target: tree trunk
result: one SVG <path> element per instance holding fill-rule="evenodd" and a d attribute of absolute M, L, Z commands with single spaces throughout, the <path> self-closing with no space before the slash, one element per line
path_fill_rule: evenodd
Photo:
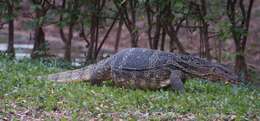
<path fill-rule="evenodd" d="M 7 53 L 10 57 L 14 57 L 15 56 L 14 41 L 14 20 L 12 19 L 8 21 L 8 44 Z M 6 3 L 8 4 L 8 12 L 9 16 L 13 16 L 13 6 L 10 2 Z"/>
<path fill-rule="evenodd" d="M 149 1 L 150 2 L 149 0 L 146 0 L 145 4 L 145 8 L 147 19 L 148 28 L 147 31 L 148 37 L 149 47 L 152 48 L 153 48 L 153 43 L 152 32 L 153 24 L 152 26 L 153 19 L 153 15 L 151 9 Z"/>
<path fill-rule="evenodd" d="M 41 21 L 37 21 L 38 23 L 36 24 L 38 24 L 36 28 L 34 30 L 34 46 L 31 54 L 31 58 L 34 59 L 42 56 L 46 54 L 45 45 L 44 46 L 45 42 L 45 34 L 43 30 L 43 22 Z M 35 13 L 36 15 L 35 14 L 35 19 L 39 19 L 38 20 L 42 17 L 46 15 L 47 10 L 41 9 L 36 9 Z M 40 4 L 35 1 L 32 1 L 36 4 Z"/>
<path fill-rule="evenodd" d="M 95 58 L 94 57 L 95 49 L 94 51 L 95 47 L 94 49 L 96 42 L 96 27 L 97 27 L 96 23 L 96 19 L 97 19 L 96 15 L 93 14 L 95 13 L 92 13 L 91 18 L 90 34 L 90 43 L 87 54 L 86 60 L 86 64 L 94 63 Z"/>
<path fill-rule="evenodd" d="M 130 33 L 131 31 L 131 35 L 132 47 L 138 47 L 138 43 L 139 37 L 138 30 L 136 29 L 138 29 L 136 25 L 136 5 L 138 1 L 134 0 L 130 0 L 129 3 L 130 1 L 130 5 L 131 19 L 132 19 L 130 23 L 131 28 Z"/>
<path fill-rule="evenodd" d="M 178 48 L 179 52 L 182 53 L 187 53 L 184 48 L 180 41 L 179 40 L 177 36 L 177 34 L 178 32 L 173 30 L 173 27 L 168 28 L 166 24 L 165 26 L 166 23 L 163 23 L 164 27 L 164 28 L 166 32 L 170 38 L 171 39 L 170 42 L 170 52 L 174 51 L 172 50 L 174 46 L 173 45 L 174 42 Z"/>
<path fill-rule="evenodd" d="M 202 57 L 206 57 L 209 60 L 211 60 L 209 40 L 208 33 L 209 35 L 208 30 L 208 23 L 206 19 L 207 13 L 207 8 L 206 4 L 207 6 L 206 0 L 200 0 L 201 4 L 199 16 L 200 16 L 200 23 L 202 27 L 200 29 L 200 41 L 201 39 L 200 48 L 200 54 Z"/>
<path fill-rule="evenodd" d="M 69 62 L 71 61 L 71 40 L 68 39 L 65 44 L 65 48 L 64 59 Z"/>
<path fill-rule="evenodd" d="M 123 17 L 121 16 L 119 21 L 117 34 L 116 35 L 116 40 L 114 48 L 114 52 L 118 52 L 118 48 L 120 40 L 121 34 L 123 23 Z"/>
<path fill-rule="evenodd" d="M 15 56 L 14 41 L 14 20 L 9 20 L 8 24 L 9 24 L 8 28 L 9 26 L 8 31 L 9 31 L 8 34 L 8 44 L 7 53 L 10 57 L 14 57 Z"/>
<path fill-rule="evenodd" d="M 157 15 L 156 18 L 156 22 L 155 31 L 153 39 L 153 49 L 158 49 L 159 42 L 161 30 L 160 17 L 161 19 L 160 15 Z"/>
<path fill-rule="evenodd" d="M 222 50 L 223 44 L 222 40 L 218 40 L 217 42 L 218 42 L 216 46 L 217 46 L 216 49 L 216 54 L 217 52 L 216 56 L 219 63 L 221 63 L 222 59 Z"/>
<path fill-rule="evenodd" d="M 36 28 L 35 27 L 34 34 L 34 45 L 31 55 L 32 59 L 33 59 L 43 56 L 45 53 L 44 47 L 45 39 L 45 34 L 42 27 L 41 26 Z"/>
<path fill-rule="evenodd" d="M 236 46 L 235 65 L 235 70 L 239 75 L 241 78 L 239 79 L 243 80 L 241 81 L 248 80 L 247 66 L 246 62 L 245 51 L 248 33 L 249 26 L 250 22 L 251 12 L 254 1 L 255 0 L 252 0 L 248 1 L 248 4 L 245 4 L 244 0 L 238 0 L 240 1 L 232 0 L 228 0 L 227 3 L 227 14 L 229 18 L 231 25 L 232 25 L 230 29 L 231 29 L 234 42 Z M 239 21 L 237 21 L 237 19 L 239 16 Z M 243 30 L 242 32 L 236 30 Z"/>
<path fill-rule="evenodd" d="M 180 28 L 181 25 L 185 19 L 184 18 L 180 19 L 176 19 L 176 16 L 172 14 L 171 4 L 170 6 L 171 1 L 168 2 L 170 3 L 166 5 L 164 9 L 162 16 L 161 14 L 161 19 L 160 21 L 161 25 L 169 37 L 170 39 L 170 44 L 169 42 L 170 48 L 170 52 L 172 52 L 174 48 L 173 44 L 176 44 L 176 46 L 178 49 L 180 53 L 187 53 L 184 48 L 182 44 L 179 40 L 178 36 L 178 32 Z M 174 25 L 173 23 L 174 21 Z"/>
<path fill-rule="evenodd" d="M 164 51 L 165 41 L 166 37 L 166 33 L 164 29 L 162 29 L 162 34 L 161 41 L 160 50 Z"/>
<path fill-rule="evenodd" d="M 139 36 L 137 31 L 135 28 L 134 31 L 131 32 L 131 47 L 138 47 L 138 41 L 139 37 L 137 36 Z"/>
<path fill-rule="evenodd" d="M 200 42 L 201 40 L 200 47 L 200 55 L 203 57 L 208 58 L 206 59 L 211 60 L 210 49 L 208 33 L 208 27 L 207 22 L 203 21 L 202 23 L 201 21 L 202 27 L 201 29 L 200 27 Z"/>
<path fill-rule="evenodd" d="M 66 59 L 69 63 L 71 60 L 71 44 L 73 43 L 71 43 L 73 36 L 73 31 L 74 23 L 72 22 L 69 27 L 68 39 L 67 37 L 65 45 L 65 51 L 64 55 L 65 61 Z"/>
<path fill-rule="evenodd" d="M 240 76 L 242 80 L 242 81 L 247 80 L 248 77 L 247 72 L 247 66 L 245 57 L 244 50 L 238 49 L 236 51 L 241 53 L 236 54 L 235 59 L 235 68 L 236 74 L 237 72 Z"/>

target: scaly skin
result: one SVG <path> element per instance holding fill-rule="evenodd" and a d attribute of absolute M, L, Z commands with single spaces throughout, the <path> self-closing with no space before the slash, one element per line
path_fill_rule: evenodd
<path fill-rule="evenodd" d="M 196 57 L 189 55 L 185 55 L 166 52 L 148 49 L 140 48 L 128 48 L 130 49 L 125 49 L 110 57 L 96 64 L 91 65 L 80 69 L 53 74 L 47 76 L 39 77 L 41 80 L 45 79 L 58 82 L 73 82 L 78 81 L 89 80 L 93 84 L 100 84 L 106 80 L 112 80 L 115 85 L 126 87 L 146 89 L 156 89 L 164 87 L 170 85 L 174 89 L 180 91 L 184 90 L 183 84 L 183 80 L 188 77 L 196 77 L 206 79 L 206 80 L 217 81 L 219 80 L 231 83 L 239 83 L 239 78 L 234 72 L 223 65 L 215 63 Z"/>

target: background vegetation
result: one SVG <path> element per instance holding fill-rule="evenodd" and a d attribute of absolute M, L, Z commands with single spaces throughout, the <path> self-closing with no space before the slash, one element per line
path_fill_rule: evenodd
<path fill-rule="evenodd" d="M 178 37 L 178 32 L 182 29 L 187 29 L 191 31 L 198 31 L 199 41 L 200 46 L 198 54 L 210 60 L 214 58 L 221 61 L 221 52 L 224 45 L 221 43 L 231 37 L 235 47 L 235 69 L 245 80 L 247 73 L 247 67 L 245 57 L 245 52 L 248 33 L 252 8 L 254 0 L 220 0 L 216 1 L 204 0 L 165 0 L 161 1 L 155 0 L 113 0 L 109 1 L 103 0 L 36 0 L 26 0 L 22 1 L 16 0 L 1 0 L 0 3 L 1 14 L 0 12 L 1 21 L 1 25 L 8 24 L 9 37 L 7 53 L 12 56 L 15 56 L 14 43 L 14 24 L 15 18 L 20 17 L 24 10 L 24 3 L 26 3 L 28 15 L 32 20 L 28 22 L 34 31 L 33 37 L 34 43 L 33 50 L 31 54 L 32 59 L 46 55 L 46 48 L 44 26 L 53 25 L 59 28 L 60 36 L 65 46 L 64 59 L 71 62 L 71 45 L 75 31 L 79 31 L 79 37 L 83 38 L 86 42 L 88 50 L 86 56 L 86 61 L 93 62 L 97 57 L 112 29 L 118 23 L 119 25 L 117 35 L 114 40 L 114 45 L 115 51 L 117 51 L 119 45 L 122 25 L 126 27 L 130 35 L 131 47 L 138 47 L 140 39 L 137 22 L 144 21 L 147 26 L 147 32 L 149 47 L 153 49 L 167 50 L 171 52 L 177 50 L 181 53 L 187 53 L 181 41 Z M 214 41 L 218 41 L 214 48 L 219 48 L 214 56 L 211 51 L 212 46 L 208 43 L 210 39 L 214 39 Z M 99 37 L 101 33 L 105 33 L 102 39 Z M 164 46 L 169 45 L 168 48 Z"/>
<path fill-rule="evenodd" d="M 130 38 L 129 42 L 131 47 L 142 47 L 143 42 L 148 44 L 148 48 L 166 51 L 191 54 L 190 50 L 185 47 L 181 38 L 182 30 L 197 34 L 198 39 L 193 39 L 199 44 L 198 55 L 211 61 L 223 62 L 223 56 L 228 50 L 234 57 L 234 69 L 244 81 L 250 80 L 250 73 L 246 59 L 246 51 L 252 10 L 255 0 L 0 0 L 0 29 L 8 32 L 8 45 L 7 49 L 0 58 L 0 120 L 18 119 L 22 120 L 43 119 L 49 119 L 72 120 L 100 118 L 114 120 L 119 119 L 132 120 L 141 119 L 145 120 L 152 119 L 156 120 L 167 119 L 197 119 L 201 120 L 218 119 L 259 120 L 260 108 L 259 90 L 249 86 L 245 86 L 232 87 L 231 85 L 219 84 L 214 84 L 200 80 L 191 80 L 185 85 L 187 93 L 183 95 L 179 95 L 167 89 L 155 91 L 145 90 L 136 90 L 117 88 L 112 87 L 109 82 L 102 87 L 94 87 L 84 83 L 59 85 L 49 82 L 41 82 L 33 80 L 35 76 L 74 68 L 67 63 L 57 60 L 51 60 L 41 58 L 48 57 L 48 43 L 46 39 L 46 27 L 51 26 L 57 29 L 61 40 L 64 44 L 64 49 L 63 58 L 68 62 L 72 61 L 72 45 L 78 37 L 84 41 L 87 49 L 85 57 L 85 65 L 96 61 L 106 42 L 108 43 L 108 38 L 113 32 L 112 30 L 117 27 L 112 43 L 114 52 L 118 51 L 122 42 L 122 30 L 126 28 Z M 14 35 L 16 30 L 15 21 L 23 21 L 25 26 L 19 29 L 29 29 L 33 31 L 32 37 L 33 43 L 33 47 L 31 53 L 31 59 L 15 60 Z M 139 26 L 140 22 L 144 24 L 145 28 Z M 142 36 L 149 38 L 142 41 Z M 145 33 L 140 32 L 145 29 Z M 224 49 L 230 47 L 233 49 Z"/>

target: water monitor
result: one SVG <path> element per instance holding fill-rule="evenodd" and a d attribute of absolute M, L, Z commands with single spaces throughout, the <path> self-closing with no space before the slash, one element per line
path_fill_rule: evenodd
<path fill-rule="evenodd" d="M 189 55 L 179 54 L 148 49 L 142 48 L 128 48 L 130 49 L 125 49 L 108 58 L 101 61 L 96 64 L 93 64 L 86 67 L 75 70 L 52 74 L 45 76 L 41 76 L 37 79 L 41 79 L 49 80 L 57 82 L 73 82 L 87 80 L 94 84 L 100 84 L 104 81 L 108 80 L 112 80 L 113 84 L 119 86 L 135 88 L 148 89 L 156 89 L 164 87 L 170 85 L 174 89 L 179 91 L 183 91 L 184 87 L 183 80 L 187 77 L 196 77 L 208 80 L 215 81 L 223 81 L 231 83 L 237 83 L 239 80 L 238 76 L 230 69 L 220 64 L 208 61 L 207 60 Z"/>

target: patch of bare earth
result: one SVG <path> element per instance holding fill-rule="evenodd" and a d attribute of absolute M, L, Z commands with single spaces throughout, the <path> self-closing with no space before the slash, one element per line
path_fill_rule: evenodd
<path fill-rule="evenodd" d="M 74 110 L 73 112 L 69 110 L 65 110 L 55 109 L 50 111 L 46 111 L 39 108 L 28 108 L 20 106 L 19 105 L 15 103 L 11 103 L 8 108 L 8 110 L 3 109 L 5 108 L 0 108 L 0 120 L 7 121 L 13 120 L 28 121 L 41 121 L 50 119 L 53 120 L 61 120 L 65 119 L 70 121 L 73 120 L 82 120 L 97 121 L 101 121 L 105 119 L 111 119 L 114 121 L 121 121 L 126 120 L 133 119 L 141 121 L 147 121 L 152 119 L 165 120 L 186 121 L 193 121 L 198 120 L 195 115 L 196 114 L 191 113 L 179 114 L 181 113 L 171 112 L 148 112 L 132 111 L 122 112 L 100 113 L 94 113 L 86 109 L 82 109 Z M 215 114 L 214 116 L 210 117 L 210 120 L 215 121 L 233 121 L 238 117 L 234 114 L 230 113 L 231 114 Z M 248 113 L 245 118 L 254 121 L 259 121 L 260 117 L 255 114 Z M 76 111 L 76 116 L 75 114 Z"/>
<path fill-rule="evenodd" d="M 74 118 L 78 120 L 86 120 L 97 121 L 109 118 L 115 121 L 121 121 L 132 118 L 132 119 L 145 120 L 153 119 L 170 120 L 170 119 L 180 121 L 192 121 L 196 119 L 195 115 L 191 113 L 184 114 L 180 114 L 173 112 L 151 112 L 153 113 L 147 112 L 142 112 L 134 111 L 122 112 L 102 113 L 93 113 L 87 110 L 81 109 L 76 111 L 77 115 L 73 115 L 72 111 L 66 110 L 60 110 L 58 109 L 50 111 L 45 111 L 39 108 L 38 109 L 22 107 L 15 103 L 11 103 L 8 108 L 8 111 L 3 108 L 1 109 L 0 107 L 0 120 L 7 121 L 14 120 L 29 121 L 27 120 L 40 121 L 49 119 L 56 120 L 60 120 L 64 119 L 69 120 L 73 120 Z"/>

